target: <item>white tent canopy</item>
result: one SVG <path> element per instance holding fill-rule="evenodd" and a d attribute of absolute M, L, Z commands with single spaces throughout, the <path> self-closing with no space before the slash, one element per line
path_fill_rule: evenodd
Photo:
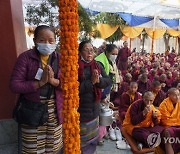
<path fill-rule="evenodd" d="M 129 13 L 133 15 L 147 17 L 152 17 L 157 16 L 162 19 L 180 19 L 180 0 L 78 0 L 84 8 L 87 8 L 94 11 L 103 12 L 108 12 L 115 13 L 120 12 Z"/>

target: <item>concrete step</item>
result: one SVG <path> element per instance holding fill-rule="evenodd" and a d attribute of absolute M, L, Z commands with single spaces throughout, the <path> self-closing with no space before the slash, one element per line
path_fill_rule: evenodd
<path fill-rule="evenodd" d="M 16 144 L 9 144 L 7 145 L 1 145 L 0 148 L 0 154 L 18 154 L 18 145 Z"/>

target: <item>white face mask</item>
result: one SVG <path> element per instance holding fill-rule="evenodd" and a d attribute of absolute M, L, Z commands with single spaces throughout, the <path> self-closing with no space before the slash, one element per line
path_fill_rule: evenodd
<path fill-rule="evenodd" d="M 55 50 L 56 48 L 56 44 L 51 44 L 41 43 L 37 43 L 37 50 L 43 55 L 48 55 L 52 54 Z"/>
<path fill-rule="evenodd" d="M 110 61 L 115 62 L 117 57 L 117 55 L 110 55 L 109 60 L 112 60 Z"/>

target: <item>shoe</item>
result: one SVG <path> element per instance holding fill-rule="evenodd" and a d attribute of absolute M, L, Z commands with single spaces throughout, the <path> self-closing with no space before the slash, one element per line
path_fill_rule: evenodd
<path fill-rule="evenodd" d="M 127 148 L 127 149 L 131 149 L 130 145 L 129 144 L 126 139 L 122 139 L 126 142 Z"/>
<path fill-rule="evenodd" d="M 127 143 L 126 142 L 127 148 L 127 149 L 131 149 L 130 145 Z"/>
<path fill-rule="evenodd" d="M 138 143 L 138 149 L 141 150 L 142 150 L 143 146 L 143 144 L 142 143 Z"/>
<path fill-rule="evenodd" d="M 127 145 L 125 141 L 121 140 L 122 141 L 117 141 L 116 144 L 116 146 L 118 149 L 125 150 L 127 149 Z"/>
<path fill-rule="evenodd" d="M 111 140 L 115 141 L 116 139 L 115 130 L 111 127 L 113 126 L 110 126 L 109 131 L 109 135 Z"/>
<path fill-rule="evenodd" d="M 122 135 L 120 129 L 117 127 L 116 126 L 114 130 L 115 130 L 116 139 L 119 141 L 123 140 L 122 139 Z"/>
<path fill-rule="evenodd" d="M 101 146 L 105 145 L 104 144 L 104 140 L 100 140 L 99 142 L 98 140 L 98 145 Z"/>

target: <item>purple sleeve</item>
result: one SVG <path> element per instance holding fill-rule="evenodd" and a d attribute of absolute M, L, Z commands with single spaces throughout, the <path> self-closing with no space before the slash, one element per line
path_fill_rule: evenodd
<path fill-rule="evenodd" d="M 130 112 L 131 123 L 134 125 L 136 125 L 143 121 L 145 118 L 143 115 L 143 113 L 139 107 L 138 103 L 134 103 L 131 107 Z"/>
<path fill-rule="evenodd" d="M 27 81 L 28 65 L 29 60 L 27 59 L 29 59 L 27 53 L 24 53 L 22 54 L 18 57 L 12 72 L 10 83 L 10 90 L 11 88 L 12 92 L 17 93 L 22 93 L 24 94 L 28 93 L 35 92 L 37 91 L 34 86 L 34 82 L 33 80 L 31 81 Z"/>

